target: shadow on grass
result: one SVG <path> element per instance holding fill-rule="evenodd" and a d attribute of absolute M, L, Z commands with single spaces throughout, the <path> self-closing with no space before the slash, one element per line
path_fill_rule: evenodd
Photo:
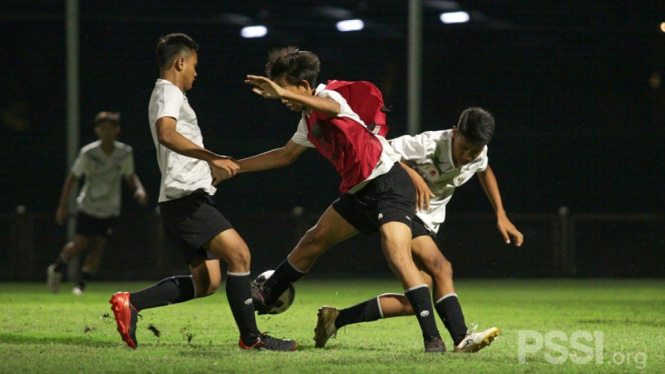
<path fill-rule="evenodd" d="M 77 345 L 100 348 L 113 347 L 117 346 L 121 343 L 94 340 L 88 337 L 65 336 L 57 337 L 53 337 L 51 336 L 47 337 L 18 334 L 0 333 L 0 341 L 7 344 L 37 344 L 50 345 L 54 344 L 59 345 Z"/>

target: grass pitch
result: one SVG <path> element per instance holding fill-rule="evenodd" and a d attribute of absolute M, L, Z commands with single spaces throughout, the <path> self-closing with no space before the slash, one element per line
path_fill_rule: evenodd
<path fill-rule="evenodd" d="M 297 352 L 285 353 L 242 351 L 238 348 L 238 334 L 222 289 L 211 297 L 181 304 L 142 311 L 137 333 L 139 348 L 134 350 L 127 348 L 118 335 L 108 301 L 115 291 L 136 291 L 148 285 L 144 283 L 92 283 L 84 296 L 73 296 L 69 284 L 62 285 L 60 294 L 49 294 L 43 284 L 0 284 L 0 373 L 103 373 L 107 372 L 176 373 L 231 372 L 256 373 L 366 373 L 383 372 L 406 373 L 458 372 L 475 373 L 617 373 L 632 372 L 665 373 L 665 280 L 458 280 L 456 286 L 467 321 L 479 324 L 479 330 L 495 326 L 501 328 L 501 335 L 491 346 L 475 354 L 425 354 L 416 319 L 412 317 L 396 318 L 344 327 L 324 349 L 315 349 L 312 338 L 318 308 L 323 305 L 346 307 L 386 292 L 401 292 L 396 280 L 323 281 L 306 279 L 296 284 L 296 301 L 289 311 L 277 316 L 256 316 L 259 327 L 275 336 L 296 339 L 299 345 Z M 453 349 L 450 336 L 437 318 L 440 330 L 449 350 Z"/>

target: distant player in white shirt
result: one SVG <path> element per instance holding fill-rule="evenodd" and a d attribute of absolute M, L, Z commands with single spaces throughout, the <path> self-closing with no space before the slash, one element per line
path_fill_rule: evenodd
<path fill-rule="evenodd" d="M 162 176 L 160 185 L 159 206 L 166 235 L 173 246 L 180 251 L 192 275 L 169 277 L 143 290 L 136 292 L 117 292 L 110 300 L 118 330 L 124 342 L 131 348 L 137 349 L 136 328 L 138 311 L 184 302 L 214 294 L 221 283 L 220 259 L 227 263 L 226 297 L 240 334 L 239 346 L 243 349 L 282 351 L 294 351 L 298 345 L 293 340 L 273 338 L 257 328 L 250 288 L 250 252 L 245 242 L 216 207 L 212 196 L 216 191 L 214 184 L 235 174 L 239 167 L 236 161 L 229 157 L 216 154 L 204 148 L 202 136 L 197 117 L 185 94 L 192 86 L 197 74 L 198 44 L 185 34 L 170 34 L 161 38 L 157 46 L 157 57 L 160 73 L 151 95 L 148 110 L 150 128 L 157 153 L 157 159 Z"/>
<path fill-rule="evenodd" d="M 494 132 L 494 117 L 482 108 L 474 107 L 465 110 L 461 115 L 457 126 L 450 130 L 425 132 L 414 136 L 402 136 L 390 141 L 392 147 L 401 157 L 402 164 L 413 180 L 417 193 L 417 213 L 413 225 L 412 254 L 428 284 L 434 284 L 433 295 L 436 310 L 452 338 L 456 352 L 475 352 L 490 344 L 499 335 L 499 329 L 493 328 L 476 333 L 475 328 L 468 330 L 453 284 L 451 263 L 443 256 L 436 243 L 436 234 L 445 219 L 445 209 L 455 189 L 477 175 L 497 215 L 497 226 L 505 242 L 521 246 L 524 237 L 508 219 L 504 210 L 496 179 L 488 163 L 487 146 Z M 399 294 L 384 294 L 351 307 L 340 310 L 326 306 L 319 309 L 315 338 L 318 349 L 324 347 L 328 339 L 336 334 L 337 329 L 350 324 L 374 321 L 380 319 L 414 314 L 406 296 Z"/>
<path fill-rule="evenodd" d="M 64 185 L 55 219 L 59 225 L 63 225 L 69 214 L 67 205 L 69 196 L 81 177 L 85 177 L 85 182 L 77 199 L 78 210 L 74 240 L 65 245 L 55 263 L 49 266 L 47 272 L 47 287 L 52 292 L 57 292 L 66 263 L 89 247 L 88 253 L 80 272 L 79 278 L 72 293 L 81 296 L 85 287 L 99 266 L 109 238 L 113 231 L 114 224 L 120 213 L 121 203 L 121 182 L 123 178 L 133 190 L 135 199 L 142 205 L 147 204 L 147 196 L 138 176 L 134 172 L 133 152 L 131 147 L 115 140 L 120 130 L 120 113 L 101 112 L 94 118 L 95 134 L 101 139 L 83 147 L 73 165 Z"/>

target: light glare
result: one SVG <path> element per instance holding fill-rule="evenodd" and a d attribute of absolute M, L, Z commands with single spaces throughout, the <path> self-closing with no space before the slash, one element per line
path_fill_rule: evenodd
<path fill-rule="evenodd" d="M 346 20 L 338 22 L 336 26 L 339 31 L 343 32 L 354 31 L 358 31 L 363 29 L 364 27 L 364 23 L 362 20 L 358 19 L 352 19 L 350 20 Z"/>
<path fill-rule="evenodd" d="M 468 22 L 470 18 L 468 13 L 463 11 L 458 11 L 456 12 L 450 12 L 442 13 L 440 17 L 441 22 L 445 24 L 463 23 Z"/>
<path fill-rule="evenodd" d="M 261 25 L 256 25 L 258 26 L 247 26 L 242 28 L 241 31 L 241 36 L 245 38 L 257 38 L 264 37 L 267 33 L 267 29 L 266 27 Z"/>

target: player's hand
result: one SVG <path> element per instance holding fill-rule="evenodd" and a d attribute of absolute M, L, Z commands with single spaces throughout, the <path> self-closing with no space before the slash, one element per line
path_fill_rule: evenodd
<path fill-rule="evenodd" d="M 137 202 L 141 205 L 146 205 L 147 203 L 147 195 L 144 189 L 142 188 L 137 188 L 134 193 L 134 197 Z"/>
<path fill-rule="evenodd" d="M 213 186 L 217 186 L 222 180 L 228 179 L 234 176 L 240 168 L 239 163 L 234 159 L 230 157 L 226 156 L 220 156 L 220 158 L 214 160 L 209 162 L 210 167 L 213 178 Z"/>
<path fill-rule="evenodd" d="M 409 168 L 408 172 L 411 178 L 415 188 L 416 192 L 416 197 L 417 203 L 416 208 L 418 211 L 422 211 L 425 209 L 429 209 L 430 205 L 430 198 L 435 196 L 431 191 L 425 180 L 414 170 Z"/>
<path fill-rule="evenodd" d="M 285 89 L 281 87 L 271 80 L 265 77 L 261 76 L 247 75 L 247 78 L 244 83 L 256 86 L 251 90 L 255 93 L 265 98 L 270 99 L 279 99 L 284 95 Z"/>
<path fill-rule="evenodd" d="M 498 218 L 497 226 L 499 230 L 503 237 L 506 244 L 511 244 L 511 238 L 512 236 L 514 245 L 518 247 L 522 245 L 523 241 L 523 233 L 519 232 L 509 219 L 504 214 L 500 214 Z"/>
<path fill-rule="evenodd" d="M 55 218 L 56 222 L 59 226 L 62 226 L 65 222 L 68 217 L 69 212 L 67 207 L 59 207 L 56 212 Z"/>

